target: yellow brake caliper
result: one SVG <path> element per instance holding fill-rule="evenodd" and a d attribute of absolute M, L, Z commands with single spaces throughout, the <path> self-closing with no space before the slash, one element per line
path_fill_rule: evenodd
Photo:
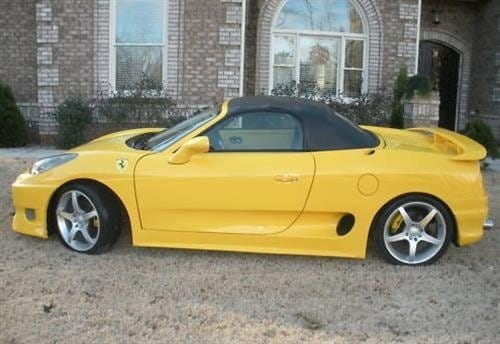
<path fill-rule="evenodd" d="M 392 221 L 391 226 L 390 224 L 390 229 L 392 233 L 393 233 L 397 232 L 400 226 L 403 221 L 403 217 L 399 214 L 397 215 L 396 215 Z"/>

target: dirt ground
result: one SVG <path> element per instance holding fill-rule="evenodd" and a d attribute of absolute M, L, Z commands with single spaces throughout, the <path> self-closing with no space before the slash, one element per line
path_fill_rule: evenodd
<path fill-rule="evenodd" d="M 498 343 L 500 339 L 500 230 L 487 232 L 483 242 L 468 248 L 451 247 L 445 256 L 433 266 L 418 268 L 397 267 L 386 264 L 371 251 L 367 260 L 358 260 L 160 249 L 133 248 L 127 235 L 123 236 L 111 252 L 98 256 L 79 255 L 64 248 L 55 236 L 46 241 L 22 236 L 11 231 L 11 216 L 10 185 L 16 175 L 29 166 L 30 161 L 0 158 L 0 343 L 289 343 Z M 500 219 L 500 172 L 484 172 L 491 199 L 492 213 Z"/>

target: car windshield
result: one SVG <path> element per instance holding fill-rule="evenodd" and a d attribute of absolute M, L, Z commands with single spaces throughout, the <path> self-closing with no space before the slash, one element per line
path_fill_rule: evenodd
<path fill-rule="evenodd" d="M 188 134 L 200 127 L 207 122 L 215 117 L 218 113 L 218 108 L 212 108 L 202 112 L 179 123 L 173 127 L 162 131 L 149 138 L 146 143 L 146 147 L 155 151 L 159 151 L 164 149 Z"/>

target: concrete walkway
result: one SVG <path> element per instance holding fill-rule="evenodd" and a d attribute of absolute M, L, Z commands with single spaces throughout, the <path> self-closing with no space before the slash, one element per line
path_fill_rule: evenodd
<path fill-rule="evenodd" d="M 489 166 L 485 169 L 497 172 L 500 172 L 500 159 L 492 160 L 491 158 L 487 158 L 486 161 L 486 162 L 488 165 Z"/>
<path fill-rule="evenodd" d="M 59 150 L 54 147 L 49 147 L 31 146 L 33 147 L 11 148 L 0 148 L 0 158 L 7 158 L 16 159 L 14 158 L 23 159 L 38 159 L 63 152 L 63 150 Z"/>

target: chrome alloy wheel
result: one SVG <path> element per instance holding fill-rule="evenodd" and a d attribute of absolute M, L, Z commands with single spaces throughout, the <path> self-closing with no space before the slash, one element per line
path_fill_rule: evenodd
<path fill-rule="evenodd" d="M 56 214 L 58 229 L 65 243 L 74 250 L 84 252 L 92 249 L 98 240 L 100 232 L 100 224 L 99 215 L 93 202 L 82 192 L 75 190 L 71 190 L 62 194 L 58 202 L 56 209 Z"/>
<path fill-rule="evenodd" d="M 437 208 L 430 204 L 425 202 L 410 202 L 402 205 L 393 211 L 387 219 L 384 226 L 383 236 L 385 245 L 390 254 L 400 262 L 412 265 L 423 263 L 431 259 L 440 251 L 446 240 L 447 228 L 446 222 L 443 215 Z"/>

